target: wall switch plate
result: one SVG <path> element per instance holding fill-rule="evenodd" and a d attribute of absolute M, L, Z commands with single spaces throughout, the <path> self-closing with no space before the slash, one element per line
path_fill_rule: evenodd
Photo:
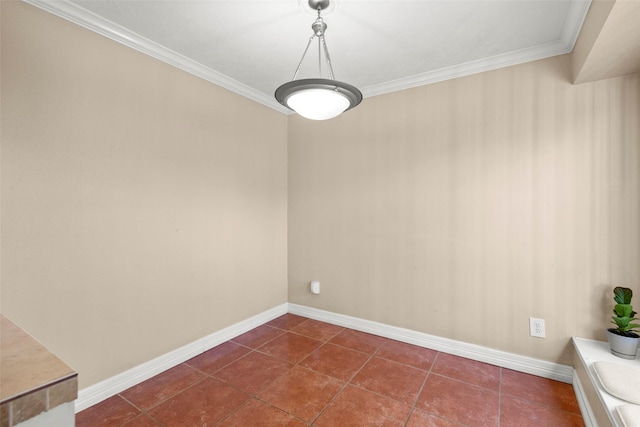
<path fill-rule="evenodd" d="M 545 336 L 545 323 L 544 319 L 534 318 L 530 318 L 530 336 L 544 338 Z"/>

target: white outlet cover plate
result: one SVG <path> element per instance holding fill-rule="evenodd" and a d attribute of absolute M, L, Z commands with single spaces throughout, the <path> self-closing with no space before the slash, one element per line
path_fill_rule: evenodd
<path fill-rule="evenodd" d="M 544 319 L 534 318 L 530 318 L 530 335 L 533 337 L 537 337 L 544 338 L 546 335 L 545 327 L 545 323 Z"/>
<path fill-rule="evenodd" d="M 320 282 L 318 281 L 312 281 L 310 284 L 310 290 L 312 294 L 320 294 Z"/>

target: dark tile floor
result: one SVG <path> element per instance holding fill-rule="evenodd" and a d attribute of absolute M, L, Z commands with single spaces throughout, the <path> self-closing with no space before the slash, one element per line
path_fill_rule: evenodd
<path fill-rule="evenodd" d="M 448 427 L 453 426 L 538 427 L 585 426 L 571 385 L 542 378 L 293 315 L 287 314 L 218 346 L 192 359 L 77 414 L 76 426 L 188 427 L 275 426 L 309 426 L 322 427 L 367 426 Z"/>

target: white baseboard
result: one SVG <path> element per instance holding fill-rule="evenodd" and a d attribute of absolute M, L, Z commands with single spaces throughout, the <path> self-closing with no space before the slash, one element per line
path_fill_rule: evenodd
<path fill-rule="evenodd" d="M 463 357 L 522 372 L 571 384 L 573 380 L 573 367 L 532 358 L 450 339 L 435 336 L 411 330 L 331 312 L 305 306 L 289 303 L 288 312 L 324 322 L 346 327 L 380 336 Z"/>
<path fill-rule="evenodd" d="M 287 313 L 288 304 L 284 303 L 247 319 L 237 323 L 149 361 L 79 391 L 75 404 L 75 412 L 77 413 L 125 390 L 210 349 L 269 321 Z"/>
<path fill-rule="evenodd" d="M 518 371 L 568 383 L 574 382 L 573 367 L 514 354 L 463 342 L 431 335 L 411 330 L 291 303 L 285 303 L 237 323 L 149 361 L 79 391 L 75 404 L 75 413 L 79 412 L 123 391 L 208 350 L 286 313 L 290 313 L 372 334 L 471 359 Z"/>
<path fill-rule="evenodd" d="M 583 387 L 581 382 L 574 368 L 573 375 L 573 387 L 583 419 L 586 427 L 598 427 L 598 425 Z"/>

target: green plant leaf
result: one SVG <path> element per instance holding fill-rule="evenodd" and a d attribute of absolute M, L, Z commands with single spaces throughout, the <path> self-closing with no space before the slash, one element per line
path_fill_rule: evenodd
<path fill-rule="evenodd" d="M 614 308 L 614 313 L 619 317 L 632 317 L 634 314 L 632 306 L 629 304 L 616 304 Z"/>
<path fill-rule="evenodd" d="M 618 327 L 618 328 L 622 330 L 626 328 L 630 322 L 630 320 L 629 318 L 621 317 L 612 317 L 613 322 L 611 323 L 615 323 Z"/>
<path fill-rule="evenodd" d="M 629 304 L 631 303 L 632 295 L 632 290 L 628 288 L 620 287 L 615 287 L 613 291 L 614 293 L 614 301 L 619 304 Z"/>

